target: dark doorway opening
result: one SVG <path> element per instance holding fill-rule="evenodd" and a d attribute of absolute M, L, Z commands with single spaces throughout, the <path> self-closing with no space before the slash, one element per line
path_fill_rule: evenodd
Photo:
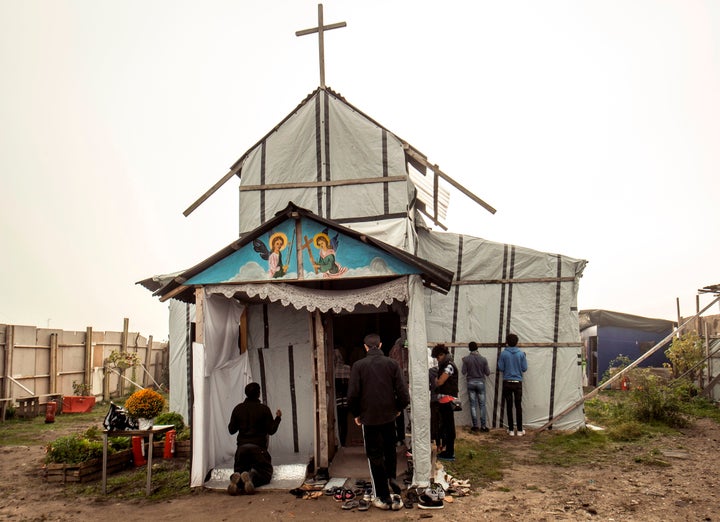
<path fill-rule="evenodd" d="M 351 368 L 354 363 L 365 357 L 366 353 L 363 344 L 364 337 L 370 333 L 376 333 L 381 336 L 382 349 L 386 355 L 397 338 L 401 337 L 401 318 L 396 312 L 392 311 L 374 309 L 367 312 L 357 312 L 332 316 L 332 347 L 340 353 L 345 363 Z M 338 427 L 335 431 L 338 445 L 340 445 L 340 423 L 344 423 L 345 437 L 345 446 L 359 446 L 363 445 L 362 429 L 356 425 L 351 414 L 337 407 L 336 416 Z M 341 386 L 335 379 L 335 370 L 333 366 L 333 377 L 336 405 L 343 401 L 338 401 L 343 391 Z"/>

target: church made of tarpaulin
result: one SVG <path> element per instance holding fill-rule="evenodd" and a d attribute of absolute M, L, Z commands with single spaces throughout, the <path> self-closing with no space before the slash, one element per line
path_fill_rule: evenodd
<path fill-rule="evenodd" d="M 237 160 L 228 173 L 186 212 L 190 212 L 228 179 L 239 178 L 239 239 L 186 271 L 140 282 L 170 304 L 170 407 L 191 419 L 193 439 L 191 486 L 200 486 L 209 471 L 232 462 L 236 442 L 226 429 L 232 407 L 243 399 L 243 385 L 251 380 L 261 383 L 263 403 L 283 411 L 283 421 L 269 444 L 275 462 L 306 461 L 317 469 L 328 467 L 339 448 L 333 370 L 335 348 L 351 363 L 362 355 L 362 340 L 366 333 L 379 332 L 386 350 L 399 338 L 405 339 L 411 401 L 408 418 L 412 441 L 415 485 L 427 484 L 432 474 L 428 378 L 429 350 L 435 343 L 446 343 L 459 367 L 470 340 L 478 343 L 492 370 L 487 387 L 488 422 L 494 429 L 506 424 L 500 399 L 501 377 L 495 367 L 507 332 L 517 333 L 529 364 L 523 391 L 524 427 L 531 429 L 543 426 L 574 403 L 580 404 L 551 426 L 556 429 L 574 429 L 583 426 L 581 352 L 576 301 L 578 286 L 586 261 L 429 228 L 427 221 L 441 229 L 450 185 L 488 209 L 494 210 L 428 161 L 422 153 L 324 86 L 311 93 L 281 122 Z M 455 415 L 458 425 L 469 425 L 469 407 Z M 349 443 L 362 443 L 350 425 Z M 467 405 L 467 393 L 461 377 L 460 399 Z"/>

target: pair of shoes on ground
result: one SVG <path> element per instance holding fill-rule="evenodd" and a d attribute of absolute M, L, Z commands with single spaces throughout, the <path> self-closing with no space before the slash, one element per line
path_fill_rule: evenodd
<path fill-rule="evenodd" d="M 444 501 L 441 499 L 434 499 L 426 493 L 419 496 L 418 504 L 418 508 L 427 510 L 432 509 L 442 509 L 444 506 Z"/>
<path fill-rule="evenodd" d="M 470 431 L 473 432 L 477 433 L 478 432 L 489 432 L 489 428 L 488 428 L 485 426 L 481 427 L 473 426 Z"/>
<path fill-rule="evenodd" d="M 249 473 L 245 471 L 241 473 L 236 472 L 231 475 L 230 480 L 231 484 L 227 488 L 228 493 L 233 496 L 240 494 L 255 494 L 255 488 Z"/>
<path fill-rule="evenodd" d="M 439 460 L 452 462 L 455 461 L 455 456 L 454 454 L 450 454 L 446 452 L 442 452 L 437 455 L 437 457 Z"/>
<path fill-rule="evenodd" d="M 332 493 L 335 501 L 344 502 L 355 499 L 356 497 L 356 493 L 349 489 L 341 488 L 335 488 Z"/>
<path fill-rule="evenodd" d="M 351 510 L 356 508 L 360 511 L 366 511 L 370 508 L 370 504 L 367 500 L 361 499 L 354 499 L 345 501 L 341 507 L 344 510 Z"/>
<path fill-rule="evenodd" d="M 373 498 L 372 503 L 373 507 L 383 510 L 389 510 L 398 511 L 403 507 L 403 503 L 402 499 L 399 494 L 395 494 L 391 494 L 389 499 L 386 500 L 379 497 Z"/>
<path fill-rule="evenodd" d="M 508 435 L 511 436 L 516 436 L 521 437 L 527 434 L 525 430 L 520 430 L 516 431 L 508 429 Z"/>

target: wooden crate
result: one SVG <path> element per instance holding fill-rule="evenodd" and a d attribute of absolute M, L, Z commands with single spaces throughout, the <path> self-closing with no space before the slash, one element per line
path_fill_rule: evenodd
<path fill-rule="evenodd" d="M 94 480 L 98 480 L 102 478 L 102 458 L 97 458 L 78 464 L 63 464 L 53 463 L 45 465 L 44 472 L 44 476 L 47 482 L 86 482 Z M 127 449 L 113 454 L 109 454 L 107 458 L 107 473 L 110 474 L 130 467 L 132 462 L 132 449 Z"/>

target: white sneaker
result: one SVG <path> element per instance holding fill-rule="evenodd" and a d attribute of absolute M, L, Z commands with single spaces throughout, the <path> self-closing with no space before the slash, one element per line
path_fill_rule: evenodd
<path fill-rule="evenodd" d="M 383 510 L 391 510 L 391 503 L 384 502 L 381 498 L 377 497 L 373 497 L 372 502 L 373 507 Z"/>
<path fill-rule="evenodd" d="M 517 432 L 517 436 L 520 437 L 524 436 L 526 434 L 525 430 L 521 430 Z"/>
<path fill-rule="evenodd" d="M 515 436 L 515 432 L 512 430 L 508 430 L 508 435 L 512 437 L 513 436 Z"/>

